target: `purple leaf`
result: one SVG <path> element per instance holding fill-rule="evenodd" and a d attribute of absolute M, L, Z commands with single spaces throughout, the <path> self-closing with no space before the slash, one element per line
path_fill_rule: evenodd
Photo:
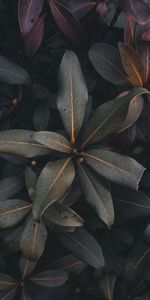
<path fill-rule="evenodd" d="M 23 34 L 24 34 L 30 31 L 40 14 L 41 14 L 44 2 L 44 0 L 19 0 L 18 9 L 18 16 L 20 29 Z"/>
<path fill-rule="evenodd" d="M 85 46 L 86 42 L 86 39 L 85 34 L 79 22 L 67 8 L 55 0 L 49 0 L 49 5 L 51 9 L 51 11 L 57 25 L 62 33 L 70 40 L 75 44 Z"/>
<path fill-rule="evenodd" d="M 40 46 L 43 39 L 44 31 L 44 24 L 45 14 L 41 15 L 43 16 L 38 17 L 32 28 L 29 33 L 28 33 L 24 36 L 25 48 L 27 56 L 32 57 L 38 49 Z"/>

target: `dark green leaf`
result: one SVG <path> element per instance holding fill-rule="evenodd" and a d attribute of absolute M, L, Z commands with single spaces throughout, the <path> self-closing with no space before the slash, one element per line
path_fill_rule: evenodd
<path fill-rule="evenodd" d="M 58 94 L 57 103 L 58 109 L 60 113 L 65 127 L 67 131 L 71 138 L 71 143 L 74 144 L 83 122 L 87 103 L 88 101 L 88 95 L 87 88 L 85 82 L 79 62 L 77 57 L 74 53 L 70 51 L 66 51 L 62 61 L 60 67 L 58 75 L 59 77 L 59 90 Z"/>
<path fill-rule="evenodd" d="M 90 171 L 87 167 L 83 166 L 83 164 L 78 164 L 79 174 L 81 184 L 83 192 L 87 201 L 93 208 L 96 213 L 105 224 L 109 227 L 114 223 L 114 210 L 111 196 L 110 187 L 108 184 L 109 183 L 102 178 L 101 177 L 101 181 L 96 178 Z"/>
<path fill-rule="evenodd" d="M 29 167 L 27 166 L 25 170 L 25 182 L 26 188 L 31 199 L 33 199 L 34 195 L 34 191 L 36 183 L 37 177 L 36 173 Z"/>
<path fill-rule="evenodd" d="M 50 265 L 52 269 L 60 269 L 67 272 L 72 275 L 76 275 L 82 272 L 82 271 L 85 267 L 86 266 L 83 262 L 73 255 L 67 255 L 63 257 L 62 257 L 51 263 L 51 265 Z"/>
<path fill-rule="evenodd" d="M 106 300 L 112 300 L 114 299 L 113 295 L 115 283 L 116 283 L 116 276 L 113 274 L 107 274 L 105 275 L 100 279 L 99 284 L 100 288 L 103 293 L 104 296 Z"/>
<path fill-rule="evenodd" d="M 60 159 L 56 161 L 52 162 L 50 162 L 45 166 L 40 175 L 37 181 L 36 187 L 35 190 L 35 196 L 33 206 L 33 214 L 35 219 L 39 219 L 48 207 L 49 206 L 63 196 L 67 190 L 71 185 L 75 176 L 75 171 L 73 163 L 70 157 L 66 159 Z"/>
<path fill-rule="evenodd" d="M 97 269 L 103 269 L 105 264 L 103 255 L 102 250 L 100 246 L 96 240 L 84 229 L 79 229 L 76 229 L 76 231 L 72 233 L 69 233 L 59 234 L 59 237 L 64 246 L 76 256 L 84 262 L 89 265 Z"/>
<path fill-rule="evenodd" d="M 71 145 L 67 139 L 63 136 L 60 134 L 52 132 L 44 131 L 39 131 L 41 132 L 34 133 L 32 136 L 35 141 L 39 142 L 39 143 L 44 145 L 52 150 L 60 151 L 61 152 L 70 153 L 72 150 Z"/>
<path fill-rule="evenodd" d="M 150 245 L 150 223 L 146 228 L 144 232 L 144 237 L 145 241 L 149 243 Z"/>
<path fill-rule="evenodd" d="M 125 188 L 118 189 L 118 188 L 113 192 L 114 198 L 114 202 L 116 213 L 117 211 L 118 218 L 121 218 L 121 220 L 127 221 L 128 219 L 136 217 L 149 216 L 150 214 L 150 198 L 146 195 L 140 191 L 136 192 Z"/>
<path fill-rule="evenodd" d="M 115 48 L 108 44 L 102 43 L 96 43 L 90 48 L 89 53 L 89 57 L 93 65 L 97 71 L 102 77 L 111 82 L 118 85 L 131 85 L 131 83 L 125 73 L 122 65 L 120 56 L 119 51 Z"/>
<path fill-rule="evenodd" d="M 15 287 L 13 288 L 8 290 L 2 293 L 0 293 L 0 299 L 3 300 L 9 300 L 16 299 L 13 297 L 15 297 L 17 289 L 17 287 Z"/>
<path fill-rule="evenodd" d="M 12 277 L 6 274 L 2 273 L 0 273 L 0 290 L 6 290 L 12 288 L 17 285 L 17 284 L 16 280 Z"/>
<path fill-rule="evenodd" d="M 5 178 L 0 181 L 0 200 L 3 200 L 12 198 L 12 196 L 13 196 L 22 190 L 24 186 L 24 182 L 23 181 L 20 177 L 14 176 L 13 177 L 9 177 Z"/>
<path fill-rule="evenodd" d="M 48 148 L 34 141 L 32 138 L 33 131 L 28 130 L 16 129 L 10 129 L 12 130 L 1 131 L 0 134 L 0 152 L 4 152 L 4 153 L 16 155 L 25 157 L 29 158 L 37 156 L 44 155 L 48 154 L 50 151 Z"/>
<path fill-rule="evenodd" d="M 22 232 L 22 227 L 16 227 L 18 228 L 13 228 L 9 234 L 3 239 L 1 243 L 2 245 L 2 249 L 6 252 L 19 252 L 20 248 L 19 242 L 20 236 Z"/>
<path fill-rule="evenodd" d="M 30 216 L 27 221 L 23 230 L 20 240 L 20 248 L 24 256 L 30 260 L 38 260 L 41 256 L 44 250 L 46 241 L 47 239 L 47 231 L 45 226 L 43 222 L 41 221 L 38 223 L 34 220 L 32 216 Z"/>
<path fill-rule="evenodd" d="M 66 272 L 59 270 L 49 270 L 44 272 L 43 272 L 36 275 L 30 278 L 30 280 L 39 285 L 46 287 L 56 287 L 64 284 L 68 279 L 68 274 Z"/>
<path fill-rule="evenodd" d="M 17 65 L 6 58 L 2 56 L 0 56 L 0 80 L 1 80 L 9 84 L 15 84 L 19 85 L 30 84 L 31 82 L 31 80 L 26 70 L 24 70 L 21 66 Z"/>
<path fill-rule="evenodd" d="M 24 288 L 22 290 L 22 298 L 21 296 L 20 300 L 32 300 L 32 299 L 29 294 L 28 294 Z"/>
<path fill-rule="evenodd" d="M 147 274 L 147 266 L 149 266 L 150 264 L 150 247 L 141 241 L 138 241 L 132 248 L 127 259 L 127 261 L 125 269 L 125 279 L 129 282 L 142 282 Z"/>
<path fill-rule="evenodd" d="M 131 81 L 135 87 L 142 87 L 145 80 L 144 66 L 142 61 L 136 50 L 131 47 L 128 45 L 121 42 L 120 41 L 118 45 L 121 57 L 122 63 L 124 67 L 125 71 L 129 77 Z"/>
<path fill-rule="evenodd" d="M 35 267 L 37 263 L 36 261 L 32 261 L 27 259 L 24 257 L 22 257 L 19 262 L 19 267 L 21 276 L 23 281 L 27 278 L 28 278 L 30 274 L 31 274 Z"/>
<path fill-rule="evenodd" d="M 127 186 L 137 191 L 139 182 L 145 170 L 145 168 L 133 159 L 127 156 L 124 156 L 114 152 L 106 150 L 90 150 L 85 153 L 84 154 L 84 158 L 88 165 L 93 168 L 96 172 L 109 180 L 115 183 L 125 186 Z"/>
<path fill-rule="evenodd" d="M 87 125 L 83 133 L 82 139 L 83 141 L 82 148 L 89 144 L 103 141 L 105 139 L 118 132 L 122 131 L 126 129 L 134 123 L 139 117 L 142 111 L 143 107 L 143 99 L 140 97 L 136 97 L 146 93 L 150 93 L 145 89 L 141 88 L 136 88 L 124 96 L 117 98 L 105 103 L 97 108 L 93 116 Z"/>
<path fill-rule="evenodd" d="M 58 203 L 56 202 L 47 209 L 44 215 L 44 220 L 48 227 L 49 221 L 57 225 L 68 227 L 78 227 L 83 226 L 84 222 L 82 218 L 74 211 L 70 208 L 60 203 Z"/>
<path fill-rule="evenodd" d="M 30 210 L 32 206 L 31 204 L 23 200 L 16 199 L 12 199 L 10 200 L 0 201 L 0 227 L 2 228 L 6 228 L 14 226 L 20 222 L 28 213 Z"/>

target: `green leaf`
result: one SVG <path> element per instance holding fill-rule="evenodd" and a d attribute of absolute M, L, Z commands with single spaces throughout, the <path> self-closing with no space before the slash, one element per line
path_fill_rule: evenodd
<path fill-rule="evenodd" d="M 50 150 L 46 147 L 34 141 L 32 138 L 33 131 L 28 130 L 16 129 L 12 129 L 10 130 L 1 131 L 0 134 L 0 152 L 21 156 L 28 158 L 31 158 L 36 156 L 45 155 L 50 153 Z"/>
<path fill-rule="evenodd" d="M 122 63 L 124 67 L 125 71 L 129 77 L 132 83 L 135 87 L 142 87 L 145 81 L 145 77 L 144 66 L 142 61 L 135 49 L 134 49 L 130 46 L 124 43 L 120 42 L 119 43 L 118 45 L 121 57 Z"/>
<path fill-rule="evenodd" d="M 59 270 L 47 270 L 47 271 L 40 273 L 30 278 L 30 280 L 37 284 L 41 286 L 48 287 L 57 287 L 64 284 L 68 279 L 68 274 L 66 272 Z"/>
<path fill-rule="evenodd" d="M 114 291 L 114 287 L 116 282 L 116 275 L 112 274 L 107 274 L 105 275 L 100 279 L 99 284 L 101 290 L 106 300 L 112 300 L 114 299 L 113 295 Z"/>
<path fill-rule="evenodd" d="M 20 300 L 32 300 L 32 299 L 29 294 L 28 294 L 24 288 L 22 290 L 22 298 L 21 296 Z"/>
<path fill-rule="evenodd" d="M 130 252 L 128 256 L 125 268 L 125 278 L 127 281 L 128 282 L 138 282 L 141 284 L 145 277 L 146 277 L 148 269 L 147 268 L 150 264 L 150 248 L 148 245 L 141 241 L 139 241 L 135 243 Z"/>
<path fill-rule="evenodd" d="M 81 229 L 76 229 L 76 231 L 72 233 L 63 233 L 59 234 L 60 241 L 64 244 L 64 246 L 76 256 L 84 262 L 89 265 L 97 269 L 103 269 L 105 264 L 103 255 L 102 250 L 100 246 L 96 240 L 83 228 L 79 228 Z"/>
<path fill-rule="evenodd" d="M 3 200 L 12 198 L 15 194 L 19 193 L 23 188 L 24 187 L 24 183 L 21 177 L 17 176 L 11 176 L 13 177 L 8 177 L 1 180 L 0 183 L 0 201 Z"/>
<path fill-rule="evenodd" d="M 34 194 L 35 184 L 36 186 L 37 175 L 31 168 L 27 166 L 25 170 L 25 185 L 29 195 L 32 200 L 33 200 Z"/>
<path fill-rule="evenodd" d="M 52 132 L 44 131 L 39 131 L 41 132 L 37 132 L 32 135 L 33 139 L 41 144 L 45 145 L 46 146 L 52 150 L 54 150 L 66 153 L 70 153 L 72 150 L 71 144 L 69 142 L 65 137 L 60 134 Z"/>
<path fill-rule="evenodd" d="M 20 248 L 24 256 L 30 260 L 38 260 L 41 256 L 44 250 L 46 241 L 47 239 L 47 230 L 43 222 L 41 221 L 37 223 L 33 218 L 34 217 L 30 216 L 27 221 L 23 230 L 20 240 Z"/>
<path fill-rule="evenodd" d="M 67 190 L 68 190 L 72 183 L 74 179 L 75 175 L 75 171 L 73 163 L 70 157 L 65 159 L 60 159 L 56 161 L 48 163 L 41 172 L 41 173 L 37 181 L 37 183 L 35 189 L 35 196 L 33 204 L 33 214 L 35 219 L 39 219 L 43 214 L 48 207 L 49 206 L 63 196 Z"/>
<path fill-rule="evenodd" d="M 0 228 L 6 228 L 11 227 L 17 225 L 20 221 L 24 219 L 24 218 L 28 213 L 31 209 L 32 205 L 29 203 L 23 200 L 16 199 L 12 199 L 10 200 L 0 201 Z"/>
<path fill-rule="evenodd" d="M 131 85 L 131 83 L 124 71 L 121 61 L 120 55 L 118 49 L 115 48 L 108 44 L 102 43 L 95 43 L 90 49 L 88 53 L 89 57 L 89 58 L 91 62 L 99 74 L 105 79 L 109 81 L 114 84 L 121 85 Z"/>
<path fill-rule="evenodd" d="M 13 289 L 6 290 L 8 291 L 6 293 L 6 291 L 1 294 L 0 292 L 0 299 L 3 300 L 9 300 L 16 299 L 13 297 L 15 297 L 17 289 L 16 285 Z"/>
<path fill-rule="evenodd" d="M 150 214 L 150 197 L 149 197 L 142 192 L 140 191 L 136 192 L 128 189 L 126 188 L 118 188 L 113 191 L 113 196 L 115 208 L 116 211 L 119 219 L 126 221 L 129 219 L 137 217 L 149 216 Z"/>
<path fill-rule="evenodd" d="M 37 263 L 37 261 L 33 261 L 29 260 L 24 257 L 21 257 L 20 261 L 19 262 L 19 266 L 21 277 L 23 281 L 26 279 L 27 279 L 34 269 Z"/>
<path fill-rule="evenodd" d="M 56 202 L 47 209 L 44 215 L 44 220 L 48 226 L 50 220 L 50 224 L 51 226 L 51 222 L 57 225 L 68 227 L 78 227 L 83 226 L 84 222 L 82 218 L 74 211 L 70 208 L 60 203 L 58 203 Z"/>
<path fill-rule="evenodd" d="M 72 275 L 76 275 L 81 273 L 85 267 L 86 266 L 83 262 L 73 255 L 67 255 L 60 258 L 59 258 L 51 263 L 50 266 L 53 269 L 59 269 L 67 272 Z"/>
<path fill-rule="evenodd" d="M 2 273 L 0 273 L 0 290 L 6 290 L 12 288 L 17 285 L 17 281 L 12 277 L 6 274 Z"/>
<path fill-rule="evenodd" d="M 29 75 L 28 75 L 27 71 L 22 68 L 21 66 L 17 65 L 16 64 L 12 62 L 8 59 L 2 56 L 0 56 L 0 80 L 1 80 L 9 84 L 22 85 L 24 85 L 31 84 L 31 80 Z"/>
<path fill-rule="evenodd" d="M 66 51 L 62 60 L 59 71 L 58 75 L 59 81 L 59 90 L 58 94 L 57 103 L 58 109 L 60 113 L 66 130 L 71 138 L 71 143 L 74 144 L 83 122 L 87 103 L 88 101 L 88 95 L 87 88 L 85 82 L 79 62 L 77 57 L 74 53 L 70 51 Z"/>
<path fill-rule="evenodd" d="M 22 232 L 22 225 L 21 227 L 13 228 L 9 234 L 3 239 L 1 243 L 2 245 L 2 249 L 7 252 L 19 252 L 20 250 L 19 242 L 20 236 Z"/>
<path fill-rule="evenodd" d="M 137 191 L 139 182 L 145 170 L 145 168 L 133 159 L 127 156 L 122 155 L 106 150 L 101 150 L 95 149 L 97 150 L 90 150 L 83 154 L 84 158 L 88 165 L 94 169 L 97 173 L 106 178 L 114 183 L 129 187 Z"/>
<path fill-rule="evenodd" d="M 79 175 L 82 189 L 86 200 L 93 208 L 95 212 L 102 221 L 109 227 L 111 227 L 114 222 L 114 211 L 113 204 L 111 196 L 110 187 L 107 181 L 102 178 L 99 180 L 91 173 L 89 169 L 82 164 L 78 164 Z"/>
<path fill-rule="evenodd" d="M 142 111 L 143 107 L 143 99 L 140 97 L 136 97 L 144 94 L 149 93 L 148 90 L 141 88 L 137 88 L 132 90 L 127 95 L 117 98 L 105 103 L 97 108 L 93 116 L 87 125 L 82 135 L 82 144 L 81 148 L 83 148 L 89 144 L 96 143 L 100 142 L 113 135 L 128 128 L 130 126 L 138 119 Z"/>

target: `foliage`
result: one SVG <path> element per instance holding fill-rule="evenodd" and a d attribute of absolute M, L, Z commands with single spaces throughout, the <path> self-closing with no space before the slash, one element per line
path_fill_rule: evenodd
<path fill-rule="evenodd" d="M 150 278 L 149 266 L 150 262 L 150 204 L 149 165 L 150 75 L 150 1 L 140 0 L 25 0 L 0 0 L 0 49 L 0 164 L 1 168 L 0 187 L 0 299 L 30 300 L 51 299 L 59 299 L 144 300 L 150 298 L 149 282 Z"/>

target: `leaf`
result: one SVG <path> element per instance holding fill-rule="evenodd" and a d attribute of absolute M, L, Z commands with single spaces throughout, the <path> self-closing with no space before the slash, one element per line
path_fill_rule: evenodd
<path fill-rule="evenodd" d="M 59 258 L 51 263 L 50 267 L 53 269 L 59 269 L 68 273 L 72 275 L 76 275 L 81 273 L 85 267 L 86 266 L 83 262 L 73 255 L 67 255 L 60 258 Z"/>
<path fill-rule="evenodd" d="M 88 123 L 85 129 L 82 134 L 82 138 L 83 144 L 82 142 L 81 149 L 82 149 L 89 144 L 101 142 L 102 141 L 116 133 L 124 130 L 131 126 L 139 117 L 142 111 L 143 107 L 143 101 L 142 97 L 136 97 L 146 93 L 150 93 L 145 89 L 141 88 L 137 88 L 132 90 L 128 94 L 105 103 L 97 108 L 91 119 Z"/>
<path fill-rule="evenodd" d="M 1 243 L 2 247 L 2 248 L 4 251 L 9 253 L 9 252 L 13 253 L 11 252 L 19 252 L 20 250 L 19 242 L 20 236 L 22 232 L 22 227 L 16 227 L 18 228 L 13 228 L 9 234 L 3 239 Z"/>
<path fill-rule="evenodd" d="M 100 280 L 99 283 L 100 288 L 103 293 L 104 296 L 106 300 L 112 300 L 114 299 L 113 295 L 114 291 L 114 287 L 116 282 L 116 275 L 112 274 L 108 274 L 104 275 Z"/>
<path fill-rule="evenodd" d="M 145 79 L 144 81 L 145 85 L 149 84 L 150 78 L 150 45 L 147 43 L 141 43 L 138 47 L 139 53 L 144 66 L 144 75 L 145 73 L 144 77 Z"/>
<path fill-rule="evenodd" d="M 21 66 L 17 65 L 8 59 L 0 55 L 0 80 L 9 84 L 24 85 L 26 85 L 31 84 L 31 80 L 29 75 L 26 70 L 24 70 Z"/>
<path fill-rule="evenodd" d="M 34 141 L 32 138 L 33 131 L 20 129 L 10 129 L 12 130 L 8 130 L 2 131 L 0 133 L 0 152 L 21 156 L 28 158 L 34 157 L 36 156 L 45 155 L 50 153 L 50 150 L 46 147 Z"/>
<path fill-rule="evenodd" d="M 0 295 L 1 298 L 0 299 L 3 300 L 10 300 L 14 299 L 15 295 L 16 295 L 17 287 L 15 287 L 15 288 L 7 290 L 7 293 L 6 291 L 1 294 Z"/>
<path fill-rule="evenodd" d="M 88 14 L 91 13 L 92 10 L 96 7 L 96 3 L 94 2 L 89 2 L 85 3 L 77 4 L 77 7 L 75 3 L 74 7 L 72 9 L 73 15 L 75 15 L 75 17 L 79 20 L 85 18 L 83 17 L 87 17 Z"/>
<path fill-rule="evenodd" d="M 142 192 L 140 191 L 137 192 L 123 188 L 119 189 L 118 188 L 113 191 L 114 199 L 115 210 L 116 210 L 118 217 L 126 221 L 131 218 L 138 217 L 149 216 L 150 214 L 150 198 Z"/>
<path fill-rule="evenodd" d="M 43 272 L 36 275 L 30 278 L 30 280 L 37 284 L 41 286 L 48 287 L 57 287 L 64 284 L 68 279 L 68 274 L 66 272 L 59 270 L 50 270 Z"/>
<path fill-rule="evenodd" d="M 144 232 L 144 238 L 147 243 L 150 244 L 150 225 L 149 223 Z"/>
<path fill-rule="evenodd" d="M 144 83 L 145 78 L 144 75 L 144 66 L 140 57 L 136 51 L 136 50 L 124 43 L 120 42 L 119 43 L 118 45 L 120 53 L 123 66 L 125 71 L 129 77 L 132 83 L 135 87 L 142 87 Z"/>
<path fill-rule="evenodd" d="M 114 222 L 114 210 L 110 191 L 110 187 L 107 182 L 102 177 L 101 180 L 100 180 L 95 177 L 86 166 L 83 166 L 83 164 L 78 164 L 79 175 L 82 189 L 86 200 L 93 208 L 100 219 L 109 227 L 111 227 Z"/>
<path fill-rule="evenodd" d="M 57 225 L 68 227 L 78 227 L 83 226 L 84 222 L 84 220 L 74 211 L 70 208 L 60 203 L 58 203 L 56 202 L 47 209 L 44 215 L 44 220 L 48 227 L 49 221 Z"/>
<path fill-rule="evenodd" d="M 69 142 L 65 137 L 60 134 L 54 132 L 44 131 L 39 131 L 41 132 L 37 132 L 32 135 L 33 139 L 39 143 L 44 145 L 52 150 L 54 150 L 66 153 L 70 153 L 72 152 L 72 148 L 70 143 Z"/>
<path fill-rule="evenodd" d="M 24 288 L 22 290 L 22 298 L 21 296 L 20 300 L 32 300 L 32 299 L 29 294 L 28 294 Z"/>
<path fill-rule="evenodd" d="M 57 99 L 57 103 L 58 109 L 61 115 L 64 126 L 71 138 L 71 143 L 74 144 L 77 136 L 78 135 L 84 119 L 86 107 L 88 100 L 88 95 L 87 88 L 85 82 L 79 62 L 77 57 L 74 53 L 70 51 L 66 51 L 63 58 L 60 66 L 58 75 L 59 81 L 59 90 Z"/>
<path fill-rule="evenodd" d="M 29 32 L 24 36 L 25 48 L 26 53 L 28 57 L 31 57 L 36 53 L 40 46 L 42 42 L 44 34 L 45 16 L 45 14 L 42 14 L 44 15 L 38 17 L 35 22 L 33 26 Z"/>
<path fill-rule="evenodd" d="M 49 0 L 49 4 L 51 11 L 52 14 L 57 25 L 59 29 L 65 36 L 67 38 L 72 42 L 77 45 L 84 46 L 84 48 L 86 43 L 87 45 L 86 37 L 84 32 L 79 22 L 76 18 L 71 12 L 70 10 L 69 10 L 59 2 L 55 0 Z"/>
<path fill-rule="evenodd" d="M 31 199 L 33 200 L 34 196 L 34 191 L 36 183 L 37 178 L 37 174 L 29 167 L 27 166 L 25 170 L 25 182 L 26 188 Z"/>
<path fill-rule="evenodd" d="M 133 159 L 127 156 L 121 155 L 111 151 L 105 150 L 90 150 L 83 154 L 83 155 L 86 162 L 90 167 L 94 169 L 97 173 L 106 178 L 114 183 L 129 187 L 137 191 L 139 182 L 145 170 L 145 168 Z"/>
<path fill-rule="evenodd" d="M 98 243 L 84 228 L 79 228 L 81 229 L 76 229 L 76 231 L 72 233 L 63 233 L 59 234 L 59 238 L 63 245 L 76 256 L 84 262 L 89 265 L 97 269 L 103 269 L 104 267 L 104 259 L 101 247 Z"/>
<path fill-rule="evenodd" d="M 36 261 L 31 261 L 25 258 L 26 257 L 21 257 L 20 261 L 19 262 L 19 267 L 21 276 L 23 281 L 26 279 L 27 279 L 34 269 L 37 263 Z"/>
<path fill-rule="evenodd" d="M 16 280 L 12 277 L 6 274 L 0 273 L 0 290 L 6 290 L 12 288 L 17 285 L 17 284 Z"/>
<path fill-rule="evenodd" d="M 149 42 L 150 40 L 150 28 L 146 29 L 146 30 L 142 32 L 141 36 L 141 40 L 144 42 Z"/>
<path fill-rule="evenodd" d="M 127 281 L 128 282 L 137 282 L 141 283 L 144 279 L 147 274 L 147 266 L 149 266 L 150 262 L 150 247 L 149 247 L 144 243 L 142 241 L 138 241 L 132 248 L 127 259 L 125 270 L 125 278 Z"/>
<path fill-rule="evenodd" d="M 132 47 L 134 46 L 135 37 L 136 23 L 134 19 L 129 15 L 126 16 L 126 21 L 124 29 L 124 43 Z"/>
<path fill-rule="evenodd" d="M 47 239 L 47 231 L 45 226 L 43 222 L 41 221 L 37 223 L 33 218 L 34 217 L 30 216 L 27 221 L 23 230 L 20 240 L 20 248 L 24 256 L 30 260 L 38 260 L 41 256 L 44 250 L 46 241 Z"/>
<path fill-rule="evenodd" d="M 40 99 L 40 101 L 37 106 L 35 110 L 34 109 L 33 121 L 35 130 L 39 131 L 46 130 L 47 130 L 49 124 L 50 116 L 50 107 L 49 99 L 51 95 L 48 95 L 48 99 L 47 99 L 45 94 L 42 96 L 46 98 L 44 99 Z M 55 102 L 55 107 L 56 105 L 56 100 Z"/>
<path fill-rule="evenodd" d="M 60 159 L 56 161 L 48 163 L 41 172 L 36 184 L 35 191 L 35 195 L 33 205 L 33 215 L 36 220 L 37 220 L 41 217 L 48 207 L 49 206 L 63 196 L 67 190 L 68 190 L 72 183 L 74 179 L 75 175 L 75 171 L 73 163 L 70 157 L 65 159 Z"/>
<path fill-rule="evenodd" d="M 144 1 L 138 0 L 120 0 L 120 4 L 122 8 L 136 20 L 139 24 L 143 25 L 150 21 L 150 8 L 148 3 L 144 3 Z"/>
<path fill-rule="evenodd" d="M 19 0 L 18 7 L 18 16 L 20 29 L 23 34 L 29 32 L 34 25 L 38 17 L 41 13 L 43 7 L 44 1 L 45 0 Z"/>
<path fill-rule="evenodd" d="M 13 176 L 11 177 L 7 177 L 1 180 L 0 183 L 0 201 L 3 200 L 8 199 L 12 197 L 16 194 L 20 192 L 23 188 L 24 187 L 24 183 L 21 177 L 17 176 Z"/>
<path fill-rule="evenodd" d="M 125 86 L 131 85 L 131 83 L 124 71 L 121 61 L 118 49 L 115 48 L 108 44 L 102 43 L 95 43 L 90 49 L 88 53 L 90 61 L 98 73 L 105 79 L 109 81 L 114 84 L 121 85 L 127 85 Z"/>
<path fill-rule="evenodd" d="M 30 210 L 32 206 L 31 204 L 23 200 L 17 199 L 10 199 L 12 200 L 8 200 L 2 201 L 0 203 L 0 228 L 8 228 L 16 225 L 23 220 Z"/>

